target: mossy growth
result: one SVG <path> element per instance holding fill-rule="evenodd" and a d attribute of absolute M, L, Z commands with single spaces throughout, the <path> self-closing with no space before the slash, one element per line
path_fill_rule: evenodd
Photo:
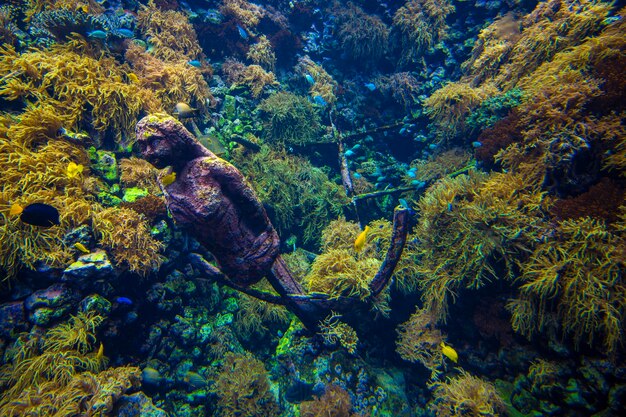
<path fill-rule="evenodd" d="M 268 374 L 262 362 L 254 357 L 249 353 L 241 354 L 235 354 L 230 352 L 225 355 L 218 375 L 211 389 L 218 397 L 217 406 L 220 416 L 227 417 L 249 416 L 272 417 L 279 414 L 280 408 L 270 390 Z"/>
<path fill-rule="evenodd" d="M 342 187 L 329 179 L 327 175 L 322 169 L 315 167 L 306 159 L 290 155 L 281 151 L 275 151 L 264 145 L 259 152 L 252 154 L 233 152 L 234 163 L 248 178 L 261 201 L 270 207 L 269 216 L 282 237 L 293 235 L 297 236 L 297 241 L 316 249 L 322 231 L 329 221 L 341 213 L 348 200 Z"/>
<path fill-rule="evenodd" d="M 145 275 L 158 269 L 164 259 L 160 254 L 163 244 L 153 238 L 150 234 L 150 228 L 145 218 L 134 210 L 125 208 L 112 207 L 103 210 L 93 215 L 93 228 L 98 237 L 100 244 L 111 252 L 115 262 L 118 266 L 127 267 L 130 271 Z"/>
<path fill-rule="evenodd" d="M 318 142 L 320 135 L 320 119 L 319 115 L 313 106 L 306 98 L 287 92 L 277 92 L 261 102 L 258 109 L 263 120 L 264 132 L 263 139 L 269 143 L 283 146 L 288 145 L 303 145 Z"/>
<path fill-rule="evenodd" d="M 79 314 L 49 330 L 44 335 L 28 334 L 21 335 L 10 349 L 12 361 L 0 368 L 0 387 L 3 392 L 0 402 L 0 415 L 14 417 L 27 415 L 48 416 L 77 415 L 110 415 L 117 399 L 127 391 L 137 389 L 140 384 L 140 370 L 134 367 L 124 367 L 105 369 L 107 361 L 102 346 L 96 348 L 95 332 L 105 318 L 90 312 Z"/>
<path fill-rule="evenodd" d="M 460 375 L 450 378 L 445 382 L 435 382 L 431 386 L 434 390 L 433 400 L 429 403 L 429 408 L 434 412 L 437 417 L 459 417 L 463 416 L 482 417 L 494 417 L 507 415 L 507 411 L 505 403 L 499 396 L 494 386 L 489 382 L 461 370 Z"/>
<path fill-rule="evenodd" d="M 609 228 L 602 221 L 586 217 L 559 222 L 552 238 L 539 244 L 528 261 L 522 264 L 520 295 L 508 304 L 512 317 L 513 329 L 530 338 L 538 334 L 552 334 L 559 333 L 570 336 L 577 345 L 584 342 L 610 354 L 615 352 L 624 342 L 623 328 L 625 323 L 626 301 L 624 297 L 626 287 L 623 277 L 626 242 L 619 231 Z"/>

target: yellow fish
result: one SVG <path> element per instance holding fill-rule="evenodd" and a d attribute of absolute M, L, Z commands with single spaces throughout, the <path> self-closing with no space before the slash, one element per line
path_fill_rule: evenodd
<path fill-rule="evenodd" d="M 97 359 L 100 360 L 104 357 L 104 347 L 102 343 L 101 342 L 98 350 L 96 356 Z"/>
<path fill-rule="evenodd" d="M 69 163 L 66 170 L 68 178 L 72 179 L 76 177 L 82 173 L 84 168 L 82 164 L 77 164 L 74 162 L 69 162 Z"/>
<path fill-rule="evenodd" d="M 23 212 L 24 208 L 20 205 L 16 203 L 12 205 L 10 209 L 10 216 L 15 216 L 19 215 Z"/>
<path fill-rule="evenodd" d="M 186 118 L 193 117 L 196 112 L 196 109 L 190 107 L 187 103 L 181 102 L 180 102 L 175 105 L 175 109 L 173 113 L 179 117 L 180 118 Z"/>
<path fill-rule="evenodd" d="M 452 347 L 447 345 L 442 341 L 440 344 L 443 355 L 444 355 L 455 363 L 459 362 L 458 361 L 458 353 Z"/>
<path fill-rule="evenodd" d="M 136 74 L 132 72 L 129 72 L 126 74 L 128 79 L 131 83 L 138 83 L 139 81 L 139 79 Z"/>
<path fill-rule="evenodd" d="M 76 242 L 73 246 L 81 252 L 85 254 L 89 254 L 90 252 L 82 243 L 78 242 Z"/>
<path fill-rule="evenodd" d="M 356 239 L 355 238 L 354 247 L 355 251 L 360 252 L 363 248 L 366 242 L 366 239 L 368 234 L 370 230 L 370 226 L 366 226 L 364 230 L 360 233 Z"/>
<path fill-rule="evenodd" d="M 171 184 L 176 180 L 176 173 L 174 172 L 172 172 L 168 174 L 161 177 L 161 183 L 166 187 Z"/>

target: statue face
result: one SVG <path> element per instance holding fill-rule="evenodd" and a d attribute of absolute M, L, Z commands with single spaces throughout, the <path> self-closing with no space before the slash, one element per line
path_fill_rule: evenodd
<path fill-rule="evenodd" d="M 171 164 L 174 157 L 174 147 L 170 140 L 162 135 L 158 132 L 146 132 L 142 137 L 138 137 L 138 146 L 144 158 L 158 168 L 163 168 Z"/>

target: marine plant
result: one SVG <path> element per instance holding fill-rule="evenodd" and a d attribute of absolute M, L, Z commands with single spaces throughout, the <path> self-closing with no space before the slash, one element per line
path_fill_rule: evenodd
<path fill-rule="evenodd" d="M 319 333 L 322 337 L 327 345 L 332 346 L 338 343 L 351 354 L 355 354 L 359 340 L 356 331 L 349 325 L 340 320 L 341 316 L 333 312 L 330 313 L 326 318 L 319 323 Z"/>
<path fill-rule="evenodd" d="M 393 22 L 392 31 L 397 33 L 402 49 L 401 63 L 406 64 L 420 61 L 427 50 L 440 41 L 446 38 L 448 34 L 448 27 L 446 23 L 447 16 L 455 10 L 455 7 L 446 0 L 410 0 L 397 10 L 393 18 Z"/>
<path fill-rule="evenodd" d="M 448 83 L 430 95 L 424 102 L 426 109 L 426 113 L 436 122 L 439 129 L 439 135 L 444 138 L 456 135 L 462 132 L 465 126 L 465 118 L 469 115 L 471 111 L 477 107 L 485 100 L 498 94 L 498 90 L 493 84 L 485 83 L 479 87 L 474 87 L 468 83 L 459 81 Z"/>
<path fill-rule="evenodd" d="M 332 77 L 321 65 L 315 62 L 308 56 L 300 57 L 295 67 L 296 74 L 297 73 L 304 77 L 308 75 L 313 78 L 313 83 L 309 89 L 309 95 L 314 100 L 319 97 L 328 105 L 333 105 L 337 99 L 335 94 L 338 86 L 337 82 Z"/>
<path fill-rule="evenodd" d="M 146 6 L 142 5 L 137 15 L 137 26 L 144 36 L 149 41 L 152 48 L 150 54 L 163 62 L 176 62 L 181 61 L 185 63 L 190 60 L 198 60 L 201 56 L 202 50 L 199 45 L 196 33 L 192 25 L 189 23 L 186 15 L 178 11 L 172 10 L 167 10 L 163 11 L 156 6 L 153 0 L 150 0 Z"/>
<path fill-rule="evenodd" d="M 253 28 L 257 26 L 262 18 L 264 17 L 266 12 L 264 8 L 253 3 L 248 2 L 245 0 L 224 0 L 219 7 L 219 11 L 225 16 L 233 19 L 240 24 L 245 26 L 247 28 Z"/>
<path fill-rule="evenodd" d="M 389 29 L 385 23 L 377 16 L 367 14 L 358 6 L 350 2 L 345 6 L 340 6 L 336 2 L 334 6 L 334 11 L 335 21 L 338 28 L 337 36 L 345 53 L 355 61 L 359 60 L 366 61 L 375 61 L 381 58 L 387 50 L 389 34 Z"/>
<path fill-rule="evenodd" d="M 315 167 L 306 159 L 290 155 L 282 151 L 275 151 L 264 145 L 259 152 L 252 154 L 234 154 L 234 164 L 246 174 L 259 198 L 271 207 L 270 216 L 274 225 L 282 236 L 296 235 L 302 243 L 316 246 L 323 229 L 328 223 L 330 218 L 336 217 L 347 203 L 347 199 L 341 186 L 329 180 L 327 174 L 319 168 Z"/>
<path fill-rule="evenodd" d="M 254 64 L 252 65 L 244 65 L 232 60 L 228 65 L 224 64 L 223 70 L 227 75 L 228 81 L 234 84 L 230 87 L 235 87 L 240 85 L 248 87 L 253 98 L 258 98 L 262 93 L 266 86 L 276 86 L 279 84 L 276 79 L 273 73 L 265 70 L 262 66 Z"/>
<path fill-rule="evenodd" d="M 334 384 L 329 384 L 321 397 L 316 397 L 312 400 L 302 402 L 299 409 L 301 417 L 352 417 L 358 415 L 351 413 L 352 403 L 349 393 L 344 389 Z"/>
<path fill-rule="evenodd" d="M 436 381 L 430 386 L 434 390 L 433 395 L 434 400 L 429 403 L 429 408 L 434 412 L 437 417 L 459 417 L 463 416 L 480 417 L 494 417 L 507 415 L 507 409 L 504 402 L 492 384 L 465 371 L 461 370 L 458 376 L 450 378 L 445 382 Z"/>
<path fill-rule="evenodd" d="M 390 96 L 392 100 L 400 105 L 406 110 L 411 106 L 418 102 L 418 98 L 420 94 L 420 84 L 416 77 L 409 72 L 397 72 L 387 76 L 384 75 L 377 78 L 375 84 L 382 94 Z"/>
<path fill-rule="evenodd" d="M 119 139 L 124 135 L 128 138 L 133 130 L 137 116 L 144 107 L 141 99 L 142 95 L 140 87 L 128 80 L 124 66 L 120 66 L 113 58 L 101 54 L 80 37 L 76 37 L 64 44 L 55 44 L 47 49 L 36 49 L 19 54 L 13 47 L 6 45 L 0 49 L 0 72 L 8 75 L 1 80 L 0 95 L 11 101 L 22 100 L 29 103 L 30 108 L 40 107 L 55 114 L 62 125 L 57 126 L 70 130 L 98 131 L 102 133 L 109 132 Z"/>
<path fill-rule="evenodd" d="M 537 188 L 526 184 L 524 177 L 518 174 L 504 173 L 483 174 L 471 172 L 467 175 L 460 175 L 454 178 L 443 178 L 428 189 L 417 203 L 420 218 L 413 232 L 418 240 L 418 261 L 415 269 L 418 273 L 418 280 L 424 307 L 431 311 L 439 320 L 446 320 L 449 299 L 454 300 L 462 289 L 476 289 L 493 279 L 514 279 L 516 270 L 516 260 L 533 248 L 548 226 L 543 213 L 549 206 L 550 199 Z"/>
<path fill-rule="evenodd" d="M 431 156 L 427 159 L 416 159 L 410 163 L 413 175 L 405 175 L 403 179 L 406 184 L 410 185 L 415 181 L 420 181 L 425 183 L 429 183 L 433 181 L 458 172 L 472 165 L 472 154 L 461 148 L 453 148 Z"/>
<path fill-rule="evenodd" d="M 326 226 L 322 232 L 322 243 L 321 248 L 324 253 L 334 249 L 342 249 L 349 248 L 353 245 L 355 237 L 360 233 L 360 227 L 356 222 L 348 221 L 343 217 L 333 220 Z"/>
<path fill-rule="evenodd" d="M 626 245 L 623 236 L 607 227 L 604 222 L 588 217 L 559 222 L 554 237 L 538 245 L 528 260 L 521 267 L 519 295 L 507 305 L 512 314 L 513 329 L 530 338 L 538 334 L 550 335 L 556 332 L 571 337 L 576 346 L 583 342 L 591 346 L 602 344 L 604 350 L 611 355 L 624 343 L 623 329 L 626 311 L 626 286 L 622 278 Z"/>
<path fill-rule="evenodd" d="M 251 45 L 247 53 L 246 57 L 250 60 L 255 64 L 260 65 L 264 69 L 268 71 L 274 71 L 275 66 L 276 62 L 276 56 L 272 48 L 272 46 L 268 38 L 264 35 L 262 35 L 255 44 Z"/>
<path fill-rule="evenodd" d="M 431 372 L 431 379 L 435 379 L 442 370 L 444 363 L 444 359 L 440 345 L 446 338 L 437 327 L 437 318 L 430 311 L 423 309 L 417 309 L 417 311 L 411 315 L 408 321 L 397 327 L 398 339 L 396 342 L 396 351 L 402 359 L 415 363 L 420 363 Z"/>
<path fill-rule="evenodd" d="M 303 97 L 287 92 L 277 92 L 261 102 L 258 107 L 264 126 L 264 140 L 271 144 L 286 145 L 303 145 L 319 141 L 320 129 L 320 117 L 310 102 Z"/>
<path fill-rule="evenodd" d="M 217 409 L 221 416 L 226 417 L 250 416 L 271 417 L 278 415 L 280 408 L 272 394 L 270 388 L 267 371 L 261 361 L 253 357 L 250 353 L 238 354 L 228 352 L 224 357 L 221 367 L 211 391 L 217 395 Z"/>
<path fill-rule="evenodd" d="M 273 325 L 280 324 L 284 325 L 289 323 L 291 317 L 288 310 L 283 306 L 266 302 L 244 294 L 240 294 L 239 303 L 239 309 L 236 316 L 235 326 L 239 334 L 248 335 L 254 333 L 266 333 L 269 329 L 268 325 Z M 264 280 L 254 286 L 259 290 L 269 292 L 274 292 L 267 280 Z"/>
<path fill-rule="evenodd" d="M 130 158 L 123 158 L 119 160 L 120 176 L 120 183 L 125 187 L 133 187 L 144 188 L 148 190 L 150 194 L 157 195 L 162 194 L 157 179 L 160 171 L 146 160 L 130 156 Z"/>
<path fill-rule="evenodd" d="M 150 228 L 145 218 L 132 209 L 112 207 L 100 211 L 94 214 L 92 220 L 93 228 L 101 245 L 110 251 L 117 266 L 127 267 L 130 271 L 145 275 L 158 269 L 164 259 L 160 254 L 164 245 L 150 235 Z"/>
<path fill-rule="evenodd" d="M 102 352 L 102 345 L 95 351 L 95 332 L 105 318 L 91 312 L 81 312 L 67 321 L 49 329 L 44 335 L 30 334 L 23 334 L 16 340 L 11 362 L 0 368 L 0 384 L 4 389 L 3 395 L 0 399 L 0 414 L 12 417 L 27 415 L 55 416 L 68 415 L 109 415 L 113 410 L 115 403 L 120 396 L 129 390 L 138 388 L 140 384 L 140 370 L 134 367 L 124 367 L 105 369 L 106 359 Z"/>

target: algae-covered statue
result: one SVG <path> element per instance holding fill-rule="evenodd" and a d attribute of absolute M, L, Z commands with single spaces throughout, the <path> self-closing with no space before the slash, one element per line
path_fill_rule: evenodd
<path fill-rule="evenodd" d="M 280 240 L 263 206 L 244 177 L 233 165 L 218 157 L 199 143 L 194 136 L 176 119 L 167 115 L 157 114 L 144 117 L 136 126 L 137 142 L 144 157 L 158 168 L 171 166 L 175 175 L 173 182 L 162 185 L 168 207 L 176 223 L 185 229 L 210 251 L 219 265 L 219 270 L 197 254 L 190 255 L 193 265 L 210 278 L 268 302 L 285 305 L 310 329 L 316 329 L 319 321 L 333 311 L 344 312 L 353 308 L 361 300 L 348 297 L 329 298 L 326 294 L 307 294 L 289 271 L 279 253 Z M 378 295 L 386 286 L 401 254 L 406 239 L 408 212 L 399 208 L 394 215 L 394 230 L 390 247 L 378 272 L 370 284 L 372 297 Z M 249 286 L 266 277 L 279 295 L 254 290 Z"/>

